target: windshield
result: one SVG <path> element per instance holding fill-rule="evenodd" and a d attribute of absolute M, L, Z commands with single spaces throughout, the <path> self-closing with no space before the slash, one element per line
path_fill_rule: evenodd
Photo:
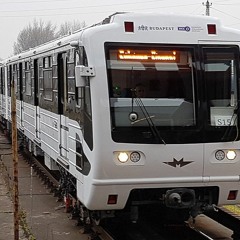
<path fill-rule="evenodd" d="M 239 51 L 238 46 L 218 45 L 173 45 L 127 44 L 107 43 L 106 48 L 106 59 L 108 79 L 112 134 L 113 140 L 117 142 L 150 143 L 187 143 L 210 142 L 232 141 L 239 138 L 238 129 L 239 122 L 238 117 L 239 110 L 238 81 Z"/>
<path fill-rule="evenodd" d="M 135 127 L 140 126 L 149 126 L 148 121 L 149 117 L 155 126 L 194 126 L 196 123 L 196 118 L 194 100 L 194 58 L 192 49 L 178 48 L 174 47 L 170 48 L 163 48 L 154 46 L 142 47 L 129 47 L 110 47 L 108 54 L 107 67 L 109 71 L 110 95 L 110 103 L 113 114 L 113 123 L 114 127 L 127 126 Z M 140 106 L 145 108 L 147 112 L 147 117 Z"/>

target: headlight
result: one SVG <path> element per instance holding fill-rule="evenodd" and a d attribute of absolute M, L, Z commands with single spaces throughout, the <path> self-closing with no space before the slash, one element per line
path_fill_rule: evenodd
<path fill-rule="evenodd" d="M 225 158 L 225 154 L 224 151 L 220 150 L 218 150 L 215 154 L 215 158 L 220 161 L 221 161 Z"/>
<path fill-rule="evenodd" d="M 120 152 L 118 155 L 118 160 L 122 163 L 124 163 L 128 161 L 128 157 L 129 158 L 127 153 L 125 152 Z"/>
<path fill-rule="evenodd" d="M 145 160 L 146 158 L 143 152 L 139 151 L 131 150 L 124 150 L 122 151 L 114 151 L 113 154 L 113 159 L 116 165 L 128 166 L 132 165 L 137 166 L 143 165 L 145 164 Z"/>
<path fill-rule="evenodd" d="M 228 150 L 230 151 L 227 151 L 226 157 L 227 155 L 228 160 L 234 160 L 236 157 L 236 152 L 232 150 Z"/>
<path fill-rule="evenodd" d="M 136 152 L 132 152 L 130 155 L 130 160 L 133 162 L 138 162 L 139 161 L 141 157 L 140 153 Z"/>

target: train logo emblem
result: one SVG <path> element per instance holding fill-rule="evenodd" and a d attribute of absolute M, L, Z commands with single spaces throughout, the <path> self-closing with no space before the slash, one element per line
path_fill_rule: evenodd
<path fill-rule="evenodd" d="M 183 158 L 179 160 L 179 161 L 174 158 L 173 157 L 173 162 L 162 162 L 164 163 L 171 166 L 176 168 L 178 165 L 180 168 L 185 166 L 193 162 L 194 161 L 184 161 L 184 159 Z"/>
<path fill-rule="evenodd" d="M 190 32 L 191 28 L 188 26 L 184 26 L 186 27 L 178 27 L 178 31 L 183 31 Z"/>

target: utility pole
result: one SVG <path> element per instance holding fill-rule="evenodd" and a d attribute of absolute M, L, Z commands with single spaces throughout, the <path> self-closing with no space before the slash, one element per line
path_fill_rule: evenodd
<path fill-rule="evenodd" d="M 204 2 L 202 3 L 205 7 L 206 5 L 206 16 L 210 16 L 210 8 L 212 5 L 213 4 L 208 2 L 210 1 L 207 0 L 205 4 Z"/>
<path fill-rule="evenodd" d="M 11 94 L 11 108 L 12 128 L 12 142 L 13 162 L 13 171 L 14 185 L 13 189 L 14 193 L 14 240 L 19 240 L 19 198 L 18 179 L 18 153 L 17 134 L 17 130 L 16 111 L 16 98 L 15 85 L 15 81 L 16 80 L 12 79 Z"/>

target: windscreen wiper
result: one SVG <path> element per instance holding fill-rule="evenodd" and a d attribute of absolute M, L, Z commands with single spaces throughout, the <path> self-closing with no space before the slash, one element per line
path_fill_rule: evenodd
<path fill-rule="evenodd" d="M 165 146 L 167 144 L 161 136 L 155 125 L 152 120 L 153 117 L 156 117 L 154 116 L 150 116 L 148 112 L 141 99 L 142 98 L 135 97 L 134 98 L 132 93 L 132 111 L 129 115 L 130 121 L 132 121 L 133 124 L 140 121 L 146 120 L 152 133 L 154 137 L 157 141 L 158 143 L 162 142 Z M 133 110 L 133 104 L 135 100 L 136 104 L 140 109 L 144 116 L 144 118 L 140 119 L 138 119 L 138 115 Z"/>

